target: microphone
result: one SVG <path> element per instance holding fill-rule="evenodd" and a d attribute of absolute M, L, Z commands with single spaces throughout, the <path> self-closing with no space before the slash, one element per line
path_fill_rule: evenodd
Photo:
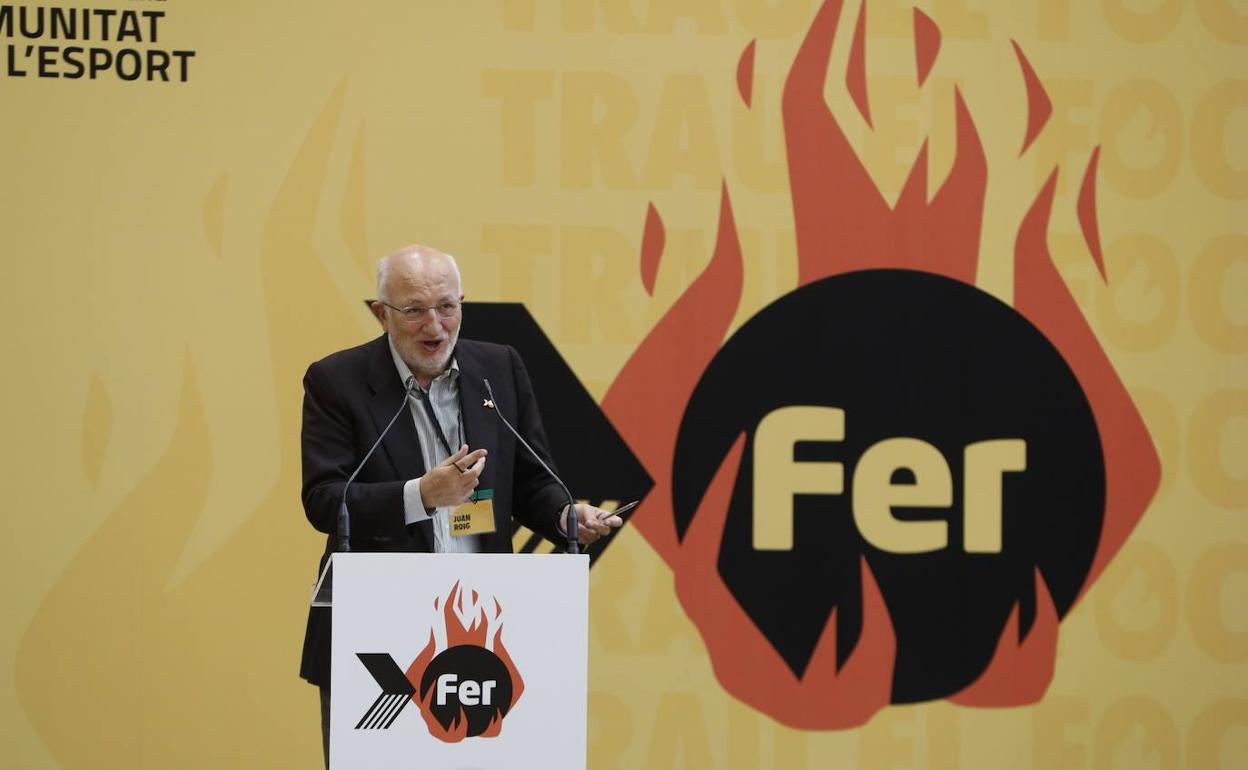
<path fill-rule="evenodd" d="M 406 407 L 416 385 L 415 376 L 409 376 L 405 382 L 405 391 L 402 403 L 369 450 L 349 477 L 342 491 L 342 497 L 338 519 L 338 530 L 339 540 L 337 552 L 350 552 L 350 520 L 347 502 L 347 492 L 349 487 L 400 415 Z"/>
<path fill-rule="evenodd" d="M 488 379 L 482 379 L 489 398 L 484 404 L 485 408 L 495 413 L 499 419 L 516 438 L 520 443 L 558 485 L 567 498 L 569 515 L 567 523 L 568 553 L 573 554 L 579 553 L 578 522 L 575 510 L 575 501 L 567 487 L 559 477 L 544 461 L 540 456 L 508 421 L 497 407 L 494 395 Z"/>

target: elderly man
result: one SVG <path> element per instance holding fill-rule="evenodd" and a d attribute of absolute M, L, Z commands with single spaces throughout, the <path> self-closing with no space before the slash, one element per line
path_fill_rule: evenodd
<path fill-rule="evenodd" d="M 408 246 L 380 260 L 377 278 L 378 300 L 371 305 L 386 333 L 371 342 L 333 354 L 311 365 L 305 374 L 302 439 L 303 475 L 302 500 L 308 520 L 328 537 L 322 565 L 337 543 L 337 517 L 345 483 L 404 400 L 405 384 L 414 376 L 417 391 L 408 401 L 410 416 L 401 415 L 348 490 L 353 551 L 430 552 L 511 552 L 512 518 L 557 543 L 566 541 L 564 516 L 567 500 L 557 484 L 485 407 L 485 378 L 491 381 L 496 405 L 548 464 L 552 464 L 526 368 L 513 348 L 459 338 L 463 293 L 459 269 L 453 257 L 426 246 Z M 314 607 L 309 614 L 300 675 L 321 688 L 323 733 L 327 754 L 330 651 L 330 610 Z M 477 488 L 493 490 L 494 531 L 462 536 L 450 534 L 449 510 L 467 501 Z M 621 519 L 591 506 L 576 505 L 579 541 L 585 546 L 621 523 Z"/>

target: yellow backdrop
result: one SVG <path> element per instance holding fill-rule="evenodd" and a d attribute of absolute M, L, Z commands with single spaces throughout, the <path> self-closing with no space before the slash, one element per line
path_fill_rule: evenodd
<path fill-rule="evenodd" d="M 21 768 L 315 767 L 320 760 L 316 693 L 296 676 L 311 570 L 323 541 L 305 522 L 298 502 L 300 377 L 308 362 L 377 333 L 363 306 L 377 255 L 416 240 L 458 255 L 469 300 L 523 301 L 594 396 L 600 399 L 644 337 L 710 260 L 724 181 L 730 189 L 744 256 L 744 288 L 734 327 L 798 282 L 780 99 L 785 75 L 819 4 L 814 0 L 503 0 L 488 3 L 88 1 L 68 7 L 150 13 L 127 38 L 123 18 L 53 37 L 52 6 L 5 6 L 0 21 L 3 314 L 4 633 L 0 635 L 0 764 Z M 916 82 L 911 8 L 901 0 L 867 0 L 869 128 L 839 77 L 830 77 L 825 96 L 887 200 L 896 200 L 919 146 L 928 138 L 933 189 L 952 166 L 955 85 L 977 122 L 989 170 L 977 285 L 1009 302 L 1016 226 L 1055 166 L 1060 166 L 1048 243 L 1068 285 L 1142 414 L 1162 460 L 1161 489 L 1121 553 L 1063 623 L 1055 678 L 1037 705 L 984 710 L 939 702 L 887 708 L 858 730 L 790 730 L 725 693 L 713 673 L 701 638 L 675 598 L 672 571 L 637 531 L 624 531 L 591 573 L 589 766 L 596 768 L 1227 768 L 1248 766 L 1248 128 L 1248 6 L 1237 0 L 921 1 L 943 40 L 926 86 Z M 1079 183 L 1093 148 L 1101 147 L 1096 206 L 1108 282 L 1101 281 L 1076 217 Z M 1011 40 L 1025 53 L 1052 102 L 1052 116 L 1026 152 L 1027 92 Z M 663 216 L 667 244 L 650 294 L 637 265 L 649 203 Z M 71 46 L 109 51 L 111 67 L 76 78 Z M 846 5 L 831 68 L 843 72 L 859 2 Z M 751 108 L 741 103 L 737 64 L 755 40 Z M 151 69 L 155 50 L 184 68 Z"/>

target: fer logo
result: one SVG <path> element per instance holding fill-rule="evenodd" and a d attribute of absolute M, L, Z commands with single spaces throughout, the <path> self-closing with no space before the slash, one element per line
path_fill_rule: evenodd
<path fill-rule="evenodd" d="M 632 521 L 672 568 L 681 605 L 700 630 L 720 682 L 733 695 L 787 725 L 809 730 L 860 726 L 886 705 L 946 698 L 970 706 L 1012 706 L 1039 701 L 1053 676 L 1059 624 L 1125 542 L 1156 490 L 1161 473 L 1154 445 L 1129 395 L 1055 267 L 1046 242 L 1059 169 L 1055 167 L 1014 229 L 1013 296 L 1009 304 L 976 286 L 989 171 L 978 128 L 958 88 L 953 89 L 953 166 L 932 194 L 928 190 L 928 147 L 924 144 L 896 201 L 886 201 L 824 98 L 843 2 L 823 2 L 789 70 L 781 101 L 797 252 L 797 286 L 731 330 L 744 286 L 745 263 L 727 183 L 722 188 L 718 234 L 710 263 L 642 342 L 603 399 L 603 407 L 656 484 Z M 841 84 L 866 127 L 871 128 L 865 25 L 870 3 L 861 4 Z M 1044 129 L 1053 109 L 1042 82 L 1017 43 L 1018 103 L 1028 111 L 1020 158 Z M 1088 252 L 1105 280 L 1096 211 L 1097 148 L 1083 170 L 1074 207 Z M 936 62 L 941 41 L 938 25 L 917 9 L 913 12 L 916 77 L 921 89 Z M 640 261 L 643 285 L 652 293 L 666 238 L 662 218 L 652 204 L 647 214 Z M 755 43 L 748 44 L 736 68 L 738 93 L 751 108 Z"/>
<path fill-rule="evenodd" d="M 523 694 L 524 683 L 502 639 L 502 606 L 494 599 L 493 613 L 489 613 L 482 597 L 475 590 L 466 595 L 457 581 L 447 596 L 435 598 L 434 608 L 441 611 L 444 643 L 439 642 L 436 629 L 431 628 L 427 645 L 405 671 L 386 653 L 356 653 L 358 657 L 383 691 L 356 724 L 355 729 L 388 729 L 410 701 L 416 703 L 431 735 L 441 741 L 453 744 L 470 737 L 490 738 L 500 735 L 503 720 Z"/>

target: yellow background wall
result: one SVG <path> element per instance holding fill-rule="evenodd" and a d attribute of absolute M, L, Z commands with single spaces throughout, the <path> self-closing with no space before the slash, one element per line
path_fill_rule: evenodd
<path fill-rule="evenodd" d="M 308 362 L 377 332 L 359 300 L 371 294 L 375 258 L 403 242 L 429 242 L 459 256 L 469 299 L 524 302 L 589 389 L 599 399 L 644 335 L 709 260 L 723 178 L 731 190 L 745 254 L 745 288 L 736 323 L 795 286 L 796 266 L 778 93 L 817 4 L 812 0 L 494 0 L 485 3 L 95 2 L 74 6 L 164 11 L 158 46 L 196 51 L 186 83 L 0 76 L 3 392 L 5 527 L 0 556 L 5 613 L 0 643 L 0 759 L 6 767 L 316 767 L 320 754 L 315 691 L 296 677 L 307 593 L 322 541 L 304 521 L 298 499 L 299 380 Z M 943 46 L 927 87 L 915 86 L 910 7 L 891 0 L 868 3 L 868 76 L 874 131 L 858 118 L 838 76 L 826 96 L 888 199 L 895 199 L 920 143 L 930 135 L 933 188 L 952 163 L 952 86 L 961 87 L 986 149 L 990 177 L 977 284 L 1009 301 L 1015 226 L 1055 164 L 1062 166 L 1049 243 L 1067 282 L 1142 412 L 1162 458 L 1162 487 L 1138 529 L 1086 599 L 1062 623 L 1056 676 L 1043 702 L 1019 709 L 965 709 L 941 702 L 886 709 L 862 729 L 825 733 L 788 730 L 725 695 L 673 593 L 671 573 L 637 532 L 624 532 L 591 573 L 590 767 L 1225 768 L 1248 766 L 1248 106 L 1248 6 L 1239 0 L 927 1 L 920 6 L 943 30 Z M 1102 284 L 1080 235 L 1074 200 L 1089 153 L 1101 145 L 1098 207 L 1109 282 Z M 1027 103 L 1011 39 L 1024 50 L 1053 99 L 1053 119 L 1020 159 Z M 637 258 L 648 203 L 663 212 L 668 243 L 652 297 L 642 287 Z M 738 57 L 757 39 L 754 108 L 745 110 L 735 88 Z M 858 2 L 849 2 L 831 68 L 842 67 Z M 30 40 L 0 35 L 19 57 Z"/>

